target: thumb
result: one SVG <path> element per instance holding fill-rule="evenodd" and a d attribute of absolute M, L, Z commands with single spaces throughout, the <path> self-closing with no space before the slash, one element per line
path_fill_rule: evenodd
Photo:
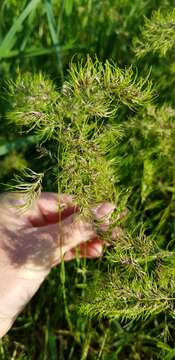
<path fill-rule="evenodd" d="M 75 218 L 72 222 L 72 216 L 68 218 L 62 223 L 56 225 L 59 227 L 58 236 L 58 237 L 56 241 L 54 240 L 55 247 L 53 250 L 51 262 L 52 266 L 56 264 L 54 263 L 59 263 L 66 253 L 77 247 L 78 245 L 82 245 L 90 241 L 96 237 L 96 234 L 92 227 L 91 223 L 86 222 L 79 218 Z"/>
<path fill-rule="evenodd" d="M 92 227 L 92 225 L 82 220 L 74 215 L 72 215 L 59 223 L 36 228 L 21 229 L 15 237 L 13 232 L 12 236 L 9 231 L 6 231 L 6 241 L 3 245 L 4 251 L 10 260 L 11 264 L 17 268 L 22 268 L 24 269 L 29 268 L 34 270 L 33 276 L 35 277 L 35 270 L 48 272 L 55 262 L 59 263 L 66 252 L 85 242 L 89 241 L 95 237 L 95 233 Z"/>

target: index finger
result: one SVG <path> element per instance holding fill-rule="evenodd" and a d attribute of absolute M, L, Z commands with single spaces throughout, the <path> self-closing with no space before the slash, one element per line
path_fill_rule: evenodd
<path fill-rule="evenodd" d="M 78 211 L 78 207 L 74 204 L 73 203 L 73 197 L 72 195 L 64 194 L 59 194 L 51 192 L 43 192 L 33 205 L 25 214 L 25 215 L 33 227 L 44 226 L 50 224 L 56 223 L 60 221 Z"/>

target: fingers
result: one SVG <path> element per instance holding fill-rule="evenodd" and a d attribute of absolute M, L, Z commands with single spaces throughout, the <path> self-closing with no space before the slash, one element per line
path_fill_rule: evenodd
<path fill-rule="evenodd" d="M 79 245 L 87 242 L 95 238 L 96 238 L 96 234 L 91 224 L 87 222 L 86 222 L 80 218 L 75 218 L 73 219 L 75 220 L 68 224 L 68 219 L 66 219 L 66 225 L 62 228 L 61 233 L 61 243 L 64 255 L 66 251 L 68 251 L 74 248 Z"/>
<path fill-rule="evenodd" d="M 102 251 L 102 242 L 98 239 L 91 223 L 86 222 L 80 218 L 74 213 L 68 215 L 59 223 L 29 229 L 25 234 L 25 241 L 21 244 L 19 253 L 29 259 L 35 266 L 51 267 L 60 262 L 63 257 L 67 260 L 75 257 L 75 248 L 80 245 L 80 250 L 81 256 L 91 257 L 96 257 L 100 255 Z M 114 208 L 114 206 L 108 203 L 103 203 L 96 211 L 96 217 L 101 218 L 106 216 L 106 220 L 108 219 Z M 24 235 L 20 238 L 24 238 Z"/>
<path fill-rule="evenodd" d="M 74 248 L 65 253 L 64 258 L 65 261 L 69 261 L 76 258 L 77 254 L 77 250 L 80 257 L 93 258 L 97 258 L 101 256 L 102 254 L 103 247 L 103 243 L 100 239 L 96 238 L 89 241 L 90 242 L 80 244 L 78 248 Z M 55 262 L 54 266 L 57 265 Z"/>
<path fill-rule="evenodd" d="M 98 230 L 103 231 L 101 232 L 105 232 L 108 230 L 110 222 L 110 218 L 112 214 L 115 209 L 115 205 L 111 203 L 107 202 L 105 202 L 100 204 L 95 208 L 94 208 L 91 210 L 93 215 L 96 220 L 101 222 L 102 223 L 98 224 Z"/>
<path fill-rule="evenodd" d="M 65 253 L 79 245 L 88 241 L 95 237 L 95 233 L 91 225 L 79 219 L 77 219 L 71 215 L 60 223 L 34 228 L 23 229 L 16 234 L 16 235 L 6 232 L 6 241 L 3 245 L 3 248 L 9 259 L 11 264 L 17 268 L 25 267 L 24 269 L 29 267 L 37 271 L 43 270 L 47 270 L 52 267 L 52 264 L 56 262 L 60 262 Z"/>
<path fill-rule="evenodd" d="M 93 225 L 82 223 L 78 223 L 78 227 L 82 225 L 82 230 L 80 230 L 79 234 L 74 233 L 74 231 L 71 233 L 75 235 L 71 237 L 71 240 L 69 245 L 70 249 L 65 250 L 64 260 L 67 261 L 74 259 L 76 257 L 77 249 L 77 245 L 79 245 L 80 258 L 81 257 L 94 258 L 99 257 L 102 253 L 103 245 L 103 241 L 98 238 L 96 232 L 92 230 L 92 226 Z M 102 220 L 102 222 L 99 226 L 102 231 L 106 231 L 109 225 L 109 220 L 111 215 L 115 208 L 114 204 L 107 202 L 103 203 L 92 209 L 92 212 L 96 220 Z M 90 233 L 89 237 L 85 238 L 83 231 L 83 226 L 85 226 L 86 230 L 87 230 L 89 226 Z M 53 264 L 54 266 L 59 262 L 57 258 Z M 67 225 L 70 220 L 68 217 L 65 221 Z"/>
<path fill-rule="evenodd" d="M 40 197 L 35 203 L 32 208 L 27 211 L 25 215 L 28 219 L 30 222 L 32 226 L 37 227 L 41 226 L 45 226 L 49 224 L 53 224 L 59 221 L 64 219 L 66 217 L 77 211 L 77 207 L 73 204 L 73 198 L 71 195 L 61 194 L 59 195 L 55 193 L 43 192 Z"/>
<path fill-rule="evenodd" d="M 80 257 L 93 258 L 99 257 L 102 253 L 103 247 L 103 241 L 99 239 L 95 233 L 96 232 L 92 233 L 93 238 L 85 243 L 81 242 L 78 247 L 79 255 Z M 107 202 L 105 203 L 99 204 L 98 206 L 92 209 L 92 214 L 94 215 L 95 219 L 104 221 L 99 226 L 102 231 L 106 231 L 108 229 L 109 223 L 109 219 L 111 215 L 115 208 L 114 204 L 112 204 Z M 75 258 L 77 253 L 77 246 L 73 247 L 73 242 L 72 244 L 72 248 L 65 253 L 64 258 L 65 261 L 69 261 Z M 58 261 L 56 260 L 53 266 L 57 265 Z M 69 221 L 68 218 L 67 221 Z"/>
<path fill-rule="evenodd" d="M 8 214 L 10 211 L 13 215 L 14 219 L 16 215 L 16 222 L 22 223 L 27 226 L 31 226 L 35 227 L 44 226 L 50 224 L 55 223 L 63 219 L 78 210 L 76 206 L 73 203 L 73 196 L 65 194 L 58 194 L 50 192 L 43 192 L 38 199 L 34 202 L 32 206 L 24 212 L 21 212 L 20 209 L 25 203 L 25 194 L 15 193 L 7 193 L 3 194 L 0 198 L 1 202 L 1 206 L 3 206 L 4 212 L 6 207 Z"/>
<path fill-rule="evenodd" d="M 20 210 L 25 203 L 25 194 L 19 193 L 5 193 L 0 196 L 0 206 L 2 214 L 0 220 L 2 224 L 5 223 L 9 224 L 11 228 L 17 226 L 35 227 L 44 226 L 54 223 L 63 219 L 79 209 L 73 204 L 73 196 L 64 194 L 57 195 L 56 193 L 42 192 L 39 199 L 35 201 L 31 207 L 24 212 Z"/>
<path fill-rule="evenodd" d="M 106 202 L 99 204 L 99 205 L 91 210 L 92 212 L 92 213 L 97 220 L 102 220 L 105 224 L 109 224 L 109 220 L 112 213 L 116 207 L 114 204 L 107 202 Z"/>

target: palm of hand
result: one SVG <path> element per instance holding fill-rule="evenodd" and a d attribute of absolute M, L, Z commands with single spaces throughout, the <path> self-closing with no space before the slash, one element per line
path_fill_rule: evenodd
<path fill-rule="evenodd" d="M 75 257 L 75 249 L 78 244 L 80 247 L 80 255 L 90 257 L 94 257 L 99 256 L 102 250 L 102 243 L 97 237 L 93 230 L 91 225 L 82 221 L 77 221 L 76 217 L 77 209 L 72 203 L 72 198 L 67 195 L 61 195 L 60 203 L 66 206 L 61 215 L 61 221 L 59 221 L 58 208 L 58 198 L 57 194 L 49 193 L 43 193 L 35 205 L 24 214 L 20 214 L 17 205 L 21 205 L 24 199 L 18 195 L 5 195 L 1 198 L 0 205 L 1 218 L 0 219 L 0 324 L 0 338 L 6 333 L 13 323 L 18 314 L 35 293 L 49 272 L 52 267 L 60 262 L 63 255 L 65 260 L 69 260 Z M 96 215 L 98 218 L 110 213 L 115 208 L 107 202 Z"/>

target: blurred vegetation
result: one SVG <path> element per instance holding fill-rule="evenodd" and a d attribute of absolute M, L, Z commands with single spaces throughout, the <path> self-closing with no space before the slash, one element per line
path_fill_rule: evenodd
<path fill-rule="evenodd" d="M 63 94 L 73 89 L 74 112 L 76 106 L 81 106 L 86 92 L 77 95 L 74 85 L 78 76 L 84 79 L 84 65 L 89 54 L 94 65 L 99 58 L 102 65 L 108 60 L 127 78 L 132 74 L 136 74 L 128 84 L 129 91 L 121 93 L 117 91 L 117 99 L 112 99 L 118 111 L 108 116 L 110 123 L 121 131 L 110 152 L 105 154 L 107 160 L 114 159 L 114 174 L 118 205 L 118 210 L 127 212 L 125 216 L 118 219 L 118 239 L 100 260 L 91 261 L 84 259 L 79 259 L 53 270 L 35 297 L 18 318 L 13 328 L 0 342 L 0 359 L 31 360 L 35 359 L 102 360 L 123 359 L 140 360 L 157 359 L 166 360 L 175 358 L 175 331 L 174 310 L 175 276 L 174 270 L 175 214 L 174 208 L 175 202 L 175 149 L 175 53 L 174 48 L 175 42 L 174 29 L 175 25 L 174 0 L 106 0 L 102 1 L 88 0 L 2 0 L 0 7 L 0 69 L 1 79 L 0 172 L 1 192 L 5 189 L 3 184 L 9 182 L 24 169 L 28 168 L 41 173 L 46 169 L 53 168 L 53 178 L 47 175 L 43 182 L 43 190 L 57 191 L 56 173 L 53 154 L 55 147 L 49 127 L 41 127 L 35 113 L 20 118 L 18 111 L 26 112 L 26 90 L 20 86 L 27 82 L 27 88 L 31 97 L 39 92 L 39 85 L 43 75 L 47 86 L 53 83 L 49 98 L 39 101 L 40 108 L 34 110 L 49 113 L 51 105 L 60 92 L 65 102 L 70 100 Z M 105 123 L 108 109 L 103 101 L 103 93 L 98 82 L 94 84 L 94 78 L 89 89 L 93 92 L 93 109 L 87 106 L 84 112 L 91 111 L 91 116 L 98 117 L 101 110 L 101 118 Z M 134 89 L 138 96 L 137 106 L 132 106 L 133 83 L 142 84 L 141 80 L 145 78 L 144 89 L 151 83 L 151 95 L 146 103 L 142 102 L 142 92 L 138 87 Z M 31 126 L 39 123 L 39 134 L 32 128 L 30 133 L 25 134 L 26 124 Z M 68 71 L 71 63 L 75 63 L 71 85 Z M 27 111 L 31 112 L 39 104 L 29 102 Z M 68 309 L 71 325 L 64 314 Z M 68 109 L 70 105 L 66 103 L 63 109 Z M 66 305 L 63 294 L 67 294 Z M 50 119 L 55 124 L 54 116 Z M 80 184 L 77 191 L 82 191 Z M 60 106 L 59 113 L 64 111 Z M 19 127 L 23 121 L 25 126 Z M 99 71 L 95 68 L 95 75 Z"/>

